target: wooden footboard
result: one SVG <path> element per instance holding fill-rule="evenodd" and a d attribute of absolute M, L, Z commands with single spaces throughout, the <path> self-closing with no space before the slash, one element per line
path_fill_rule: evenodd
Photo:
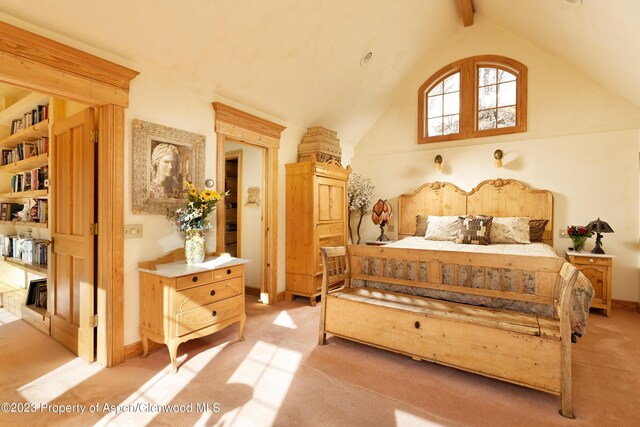
<path fill-rule="evenodd" d="M 324 268 L 319 344 L 325 344 L 327 333 L 413 357 L 431 361 L 555 394 L 561 395 L 561 414 L 573 418 L 571 391 L 571 362 L 570 297 L 577 274 L 575 267 L 559 258 L 511 256 L 414 250 L 367 246 L 351 246 L 334 248 L 322 248 Z M 551 306 L 553 317 L 542 317 L 532 314 L 474 306 L 361 286 L 362 281 L 393 284 L 401 288 L 407 286 L 535 303 Z M 495 289 L 495 282 L 477 280 L 472 283 L 450 277 L 452 272 L 464 266 L 475 267 L 476 276 L 482 278 L 477 269 L 508 270 L 517 276 L 505 289 Z"/>

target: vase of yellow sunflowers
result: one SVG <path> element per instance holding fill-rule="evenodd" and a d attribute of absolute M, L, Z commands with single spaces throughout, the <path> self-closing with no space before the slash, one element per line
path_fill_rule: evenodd
<path fill-rule="evenodd" d="M 204 231 L 212 227 L 209 218 L 211 214 L 215 209 L 218 202 L 224 198 L 228 193 L 222 194 L 214 190 L 206 189 L 199 189 L 190 182 L 186 182 L 186 198 L 185 203 L 175 210 L 167 212 L 167 217 L 176 224 L 179 230 L 185 233 L 185 257 L 187 264 L 195 264 L 203 262 L 205 257 L 205 238 Z"/>

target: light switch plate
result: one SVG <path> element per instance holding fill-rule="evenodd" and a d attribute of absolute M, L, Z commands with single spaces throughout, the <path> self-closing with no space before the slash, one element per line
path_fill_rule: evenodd
<path fill-rule="evenodd" d="M 394 232 L 395 231 L 395 227 L 394 224 L 387 224 L 386 227 L 386 231 L 390 232 Z"/>
<path fill-rule="evenodd" d="M 130 225 L 125 225 L 124 232 L 124 238 L 126 239 L 137 238 L 142 238 L 143 236 L 143 225 L 141 224 L 128 224 Z"/>

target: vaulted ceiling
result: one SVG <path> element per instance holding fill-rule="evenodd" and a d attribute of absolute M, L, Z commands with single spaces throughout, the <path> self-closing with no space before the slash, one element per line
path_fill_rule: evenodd
<path fill-rule="evenodd" d="M 394 89 L 424 52 L 447 43 L 449 35 L 462 29 L 462 21 L 455 0 L 320 0 L 190 0 L 186 2 L 167 0 L 57 0 L 0 0 L 0 12 L 26 22 L 120 57 L 141 71 L 155 66 L 173 76 L 194 82 L 202 92 L 222 95 L 288 123 L 304 127 L 321 125 L 337 130 L 343 142 L 355 144 L 385 109 L 394 93 Z M 633 0 L 583 0 L 582 6 L 574 6 L 563 0 L 473 0 L 476 13 L 539 46 L 578 68 L 613 91 L 640 105 L 640 86 L 634 74 L 640 65 L 640 2 Z M 361 57 L 369 51 L 374 54 L 368 65 L 361 65 Z"/>

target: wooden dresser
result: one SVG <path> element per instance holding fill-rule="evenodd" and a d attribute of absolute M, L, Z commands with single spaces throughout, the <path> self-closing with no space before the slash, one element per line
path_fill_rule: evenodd
<path fill-rule="evenodd" d="M 246 317 L 244 291 L 244 265 L 248 260 L 230 257 L 207 258 L 202 264 L 187 265 L 184 260 L 159 264 L 148 262 L 140 263 L 140 331 L 144 358 L 148 353 L 148 340 L 166 344 L 170 355 L 173 373 L 177 371 L 176 358 L 178 346 L 183 342 L 211 334 L 237 322 L 240 326 L 239 331 L 240 340 L 244 340 L 243 331 Z"/>
<path fill-rule="evenodd" d="M 615 256 L 606 254 L 594 254 L 587 252 L 581 252 L 565 251 L 566 259 L 585 275 L 590 281 L 594 289 L 594 295 L 591 306 L 593 308 L 599 308 L 604 310 L 604 314 L 608 317 L 611 313 L 612 270 L 612 263 Z"/>
<path fill-rule="evenodd" d="M 285 298 L 291 301 L 295 295 L 310 297 L 311 305 L 315 306 L 317 297 L 321 292 L 322 269 L 322 260 L 319 247 L 346 245 L 348 225 L 347 179 L 351 171 L 349 167 L 345 169 L 338 163 L 332 160 L 323 163 L 315 161 L 315 156 L 311 161 L 295 163 L 286 165 L 286 287 Z"/>

